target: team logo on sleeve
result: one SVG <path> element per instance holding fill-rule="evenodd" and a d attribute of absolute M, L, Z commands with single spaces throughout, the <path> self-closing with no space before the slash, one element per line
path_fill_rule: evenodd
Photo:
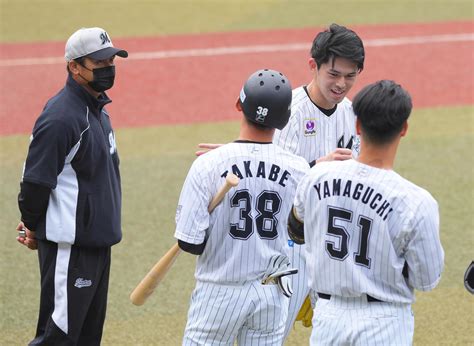
<path fill-rule="evenodd" d="M 307 136 L 314 136 L 316 133 L 315 119 L 305 119 L 304 122 L 304 135 Z"/>

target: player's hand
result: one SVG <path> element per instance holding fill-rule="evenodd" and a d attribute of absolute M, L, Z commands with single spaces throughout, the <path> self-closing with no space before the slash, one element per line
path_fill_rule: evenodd
<path fill-rule="evenodd" d="M 211 150 L 215 149 L 223 145 L 224 144 L 206 143 L 200 143 L 199 142 L 198 147 L 202 149 L 207 149 L 205 150 L 199 150 L 195 152 L 196 156 L 199 156 L 206 153 Z"/>
<path fill-rule="evenodd" d="M 28 229 L 26 227 L 23 222 L 20 222 L 15 230 L 20 233 L 19 234 L 16 238 L 17 241 L 21 244 L 27 247 L 32 250 L 36 250 L 38 248 L 37 243 L 37 241 L 35 237 L 35 232 Z M 24 230 L 27 234 L 21 234 L 20 232 Z"/>
<path fill-rule="evenodd" d="M 274 255 L 270 260 L 267 268 L 262 280 L 263 285 L 273 284 L 277 284 L 282 293 L 287 297 L 290 298 L 293 293 L 291 282 L 289 276 L 297 273 L 299 269 L 293 268 L 289 268 L 290 264 L 288 256 L 282 255 Z"/>
<path fill-rule="evenodd" d="M 347 160 L 352 158 L 352 152 L 350 149 L 344 148 L 337 148 L 336 150 L 325 156 L 318 159 L 317 159 L 316 163 L 322 162 L 325 161 L 340 161 Z"/>

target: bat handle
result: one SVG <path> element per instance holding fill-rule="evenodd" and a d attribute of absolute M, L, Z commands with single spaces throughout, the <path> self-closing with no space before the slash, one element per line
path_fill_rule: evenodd
<path fill-rule="evenodd" d="M 133 304 L 138 306 L 143 305 L 147 298 L 152 294 L 156 287 L 162 280 L 181 252 L 178 243 L 175 243 L 168 251 L 153 267 L 132 292 L 130 296 L 130 299 Z M 218 191 L 208 206 L 209 213 L 222 201 L 228 191 L 239 183 L 239 178 L 230 172 L 226 177 L 226 180 L 224 184 Z"/>
<path fill-rule="evenodd" d="M 228 173 L 226 177 L 225 183 L 223 185 L 218 191 L 211 201 L 208 207 L 208 212 L 211 213 L 215 208 L 223 199 L 228 191 L 233 187 L 237 186 L 239 183 L 239 179 L 236 175 L 232 173 Z"/>

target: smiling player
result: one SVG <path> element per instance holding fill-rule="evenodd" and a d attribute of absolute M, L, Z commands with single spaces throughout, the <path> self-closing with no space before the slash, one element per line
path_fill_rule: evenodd
<path fill-rule="evenodd" d="M 295 154 L 304 157 L 313 166 L 316 162 L 338 160 L 345 160 L 358 156 L 359 146 L 359 140 L 355 128 L 355 119 L 350 100 L 346 98 L 347 93 L 351 90 L 364 66 L 365 53 L 362 41 L 355 32 L 337 24 L 333 24 L 326 30 L 318 33 L 313 42 L 310 53 L 309 65 L 312 76 L 311 82 L 307 85 L 293 89 L 292 112 L 288 125 L 281 131 L 276 131 L 274 138 L 274 143 Z M 292 283 L 294 292 L 290 300 L 290 307 L 286 331 L 287 336 L 295 320 L 298 312 L 309 292 L 304 254 L 305 245 L 296 245 L 289 239 L 290 255 L 292 266 L 299 268 L 298 274 L 292 276 Z"/>

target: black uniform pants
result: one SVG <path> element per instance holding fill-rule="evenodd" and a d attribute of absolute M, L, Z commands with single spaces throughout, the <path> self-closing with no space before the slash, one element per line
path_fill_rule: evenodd
<path fill-rule="evenodd" d="M 59 244 L 47 241 L 38 241 L 38 251 L 41 281 L 40 309 L 35 339 L 31 341 L 29 345 L 100 345 L 106 312 L 111 252 L 111 248 L 87 248 L 66 244 Z"/>

